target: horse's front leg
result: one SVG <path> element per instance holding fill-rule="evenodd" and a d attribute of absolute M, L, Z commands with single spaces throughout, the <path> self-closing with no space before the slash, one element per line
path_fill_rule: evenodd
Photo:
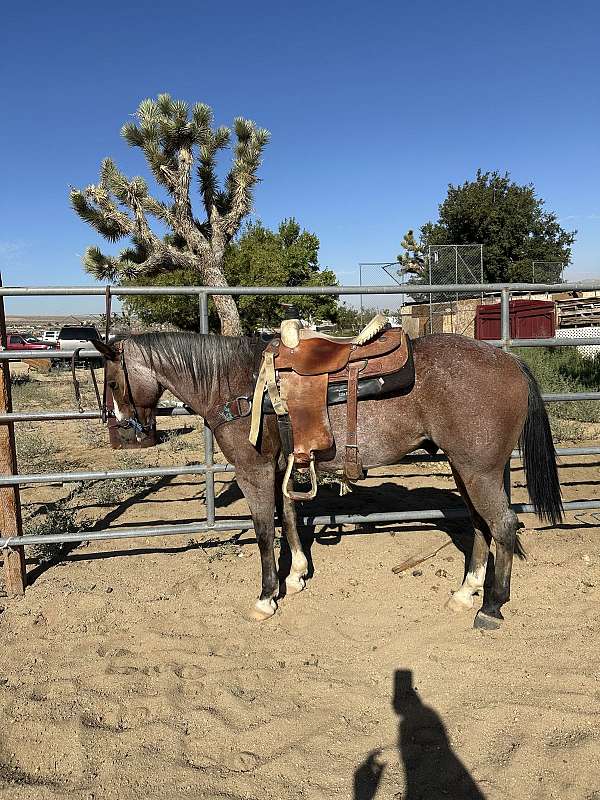
<path fill-rule="evenodd" d="M 262 621 L 272 616 L 277 608 L 276 599 L 278 595 L 279 584 L 274 549 L 275 521 L 274 522 L 275 500 L 274 482 L 275 476 L 274 465 L 264 464 L 251 471 L 238 472 L 236 478 L 249 506 L 261 557 L 262 582 L 261 593 L 251 612 L 251 618 Z"/>
<path fill-rule="evenodd" d="M 281 523 L 283 533 L 289 546 L 291 555 L 291 562 L 289 574 L 285 577 L 286 589 L 286 595 L 291 595 L 301 591 L 306 587 L 305 578 L 308 568 L 308 562 L 297 529 L 297 521 L 294 501 L 283 495 L 282 487 L 283 471 L 281 471 L 276 475 L 275 497 L 277 513 Z"/>

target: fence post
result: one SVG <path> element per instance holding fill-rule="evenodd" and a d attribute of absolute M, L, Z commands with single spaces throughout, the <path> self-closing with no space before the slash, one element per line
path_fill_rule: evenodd
<path fill-rule="evenodd" d="M 0 487 L 0 506 L 3 536 L 7 538 L 22 536 L 22 524 L 19 486 Z M 6 591 L 9 596 L 24 595 L 26 583 L 26 570 L 24 548 L 11 546 L 4 549 L 4 567 Z M 17 463 L 14 430 L 14 422 L 0 423 L 0 472 L 9 475 L 17 475 Z M 9 361 L 2 361 L 0 365 L 0 413 L 12 413 L 12 404 Z M 0 344 L 7 349 L 7 337 L 4 306 L 4 297 L 0 295 Z M 2 279 L 0 274 L 0 286 L 2 286 Z"/>
<path fill-rule="evenodd" d="M 508 352 L 510 348 L 510 290 L 504 287 L 501 291 L 501 338 L 503 342 L 502 348 Z"/>
<path fill-rule="evenodd" d="M 205 499 L 207 523 L 208 526 L 213 526 L 215 522 L 215 498 L 214 475 L 213 469 L 214 463 L 214 442 L 212 432 L 206 424 L 204 426 L 204 449 L 205 453 L 204 462 L 206 467 L 205 480 Z M 208 294 L 204 291 L 199 294 L 199 310 L 200 334 L 209 334 Z"/>
<path fill-rule="evenodd" d="M 510 352 L 510 290 L 504 287 L 501 291 L 501 338 L 503 342 L 502 349 L 506 352 Z M 509 504 L 511 503 L 511 487 L 510 458 L 504 469 L 503 482 L 505 491 Z"/>

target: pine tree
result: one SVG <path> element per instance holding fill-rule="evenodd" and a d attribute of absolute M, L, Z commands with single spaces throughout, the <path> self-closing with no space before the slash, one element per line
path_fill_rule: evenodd
<path fill-rule="evenodd" d="M 401 246 L 405 252 L 397 256 L 397 261 L 402 265 L 397 274 L 403 275 L 407 274 L 420 280 L 420 282 L 425 282 L 428 276 L 428 269 L 425 248 L 422 243 L 415 240 L 414 233 L 411 228 L 405 235 L 401 243 Z"/>
<path fill-rule="evenodd" d="M 251 210 L 253 189 L 258 180 L 257 173 L 269 133 L 248 120 L 238 117 L 234 123 L 233 162 L 223 184 L 219 183 L 216 171 L 217 154 L 230 145 L 232 131 L 226 127 L 214 127 L 212 110 L 206 104 L 196 103 L 190 111 L 186 103 L 161 93 L 156 100 L 144 99 L 137 111 L 137 122 L 126 123 L 120 132 L 130 145 L 141 149 L 157 182 L 167 193 L 170 202 L 163 202 L 150 195 L 146 181 L 142 177 L 127 178 L 109 157 L 102 162 L 99 183 L 83 189 L 71 189 L 70 199 L 75 212 L 112 243 L 129 236 L 133 245 L 116 256 L 104 255 L 97 246 L 88 247 L 84 257 L 84 266 L 96 279 L 116 281 L 162 276 L 172 271 L 191 270 L 196 274 L 198 284 L 211 287 L 228 286 L 222 266 L 226 248 L 238 230 L 243 219 Z M 214 297 L 223 335 L 238 335 L 241 331 L 238 309 L 232 296 L 218 295 Z M 190 193 L 195 165 L 205 219 L 201 221 L 194 215 Z M 153 231 L 148 221 L 148 214 L 170 229 L 171 234 L 162 238 Z"/>

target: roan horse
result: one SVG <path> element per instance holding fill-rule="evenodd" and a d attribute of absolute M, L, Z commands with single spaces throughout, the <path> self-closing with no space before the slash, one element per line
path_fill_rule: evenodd
<path fill-rule="evenodd" d="M 453 334 L 434 334 L 414 340 L 413 353 L 416 375 L 413 389 L 382 399 L 361 401 L 358 405 L 358 439 L 365 468 L 396 464 L 413 449 L 436 446 L 446 454 L 459 490 L 471 514 L 475 535 L 470 565 L 462 585 L 448 603 L 455 610 L 473 608 L 473 595 L 482 592 L 491 540 L 496 542 L 495 578 L 475 619 L 475 627 L 498 628 L 502 619 L 501 606 L 509 600 L 511 571 L 518 521 L 510 507 L 503 485 L 503 470 L 517 441 L 522 448 L 528 489 L 535 510 L 541 518 L 556 524 L 562 517 L 562 505 L 553 443 L 548 419 L 535 378 L 520 360 L 490 345 Z M 262 621 L 275 613 L 279 582 L 274 551 L 276 509 L 291 550 L 292 562 L 285 590 L 289 594 L 303 590 L 308 565 L 297 530 L 294 503 L 281 493 L 284 465 L 276 417 L 265 416 L 257 448 L 248 441 L 250 418 L 246 415 L 223 424 L 222 408 L 235 397 L 251 395 L 265 343 L 259 339 L 182 333 L 151 333 L 129 337 L 114 344 L 94 343 L 105 358 L 106 380 L 114 396 L 116 417 L 142 437 L 154 421 L 156 405 L 166 388 L 208 422 L 225 457 L 235 466 L 236 479 L 249 505 L 260 551 L 262 571 L 262 591 L 253 608 L 252 617 Z M 345 405 L 334 405 L 328 409 L 335 442 L 345 442 Z M 320 471 L 337 471 L 342 467 L 344 446 L 338 446 L 329 461 L 319 463 Z"/>

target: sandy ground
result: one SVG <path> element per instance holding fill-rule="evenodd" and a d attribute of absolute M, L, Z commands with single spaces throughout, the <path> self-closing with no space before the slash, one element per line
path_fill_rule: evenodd
<path fill-rule="evenodd" d="M 485 632 L 472 629 L 474 612 L 455 615 L 444 609 L 445 601 L 460 584 L 471 539 L 467 523 L 396 525 L 365 530 L 320 529 L 304 533 L 312 574 L 304 593 L 281 600 L 276 617 L 259 625 L 244 618 L 259 589 L 259 557 L 251 531 L 226 541 L 213 535 L 189 541 L 179 537 L 88 544 L 48 560 L 30 559 L 30 585 L 23 600 L 0 598 L 0 793 L 2 800 L 73 798 L 182 798 L 279 800 L 488 798 L 600 800 L 600 598 L 599 517 L 569 514 L 564 525 L 552 529 L 526 514 L 521 539 L 528 558 L 515 560 L 512 597 L 502 631 Z M 77 524 L 102 527 L 202 518 L 203 481 L 185 477 L 138 484 L 39 487 L 22 492 L 28 527 L 68 508 Z M 200 425 L 178 419 L 160 423 L 171 432 L 156 449 L 131 454 L 108 451 L 101 428 L 66 422 L 53 428 L 51 454 L 30 446 L 47 440 L 47 429 L 32 425 L 21 439 L 21 470 L 193 462 L 200 451 Z M 447 465 L 410 465 L 376 471 L 347 498 L 338 498 L 334 487 L 323 487 L 311 509 L 368 511 L 449 506 L 459 503 Z M 600 470 L 593 458 L 565 459 L 560 474 L 566 499 L 597 498 Z M 218 512 L 222 517 L 248 514 L 236 485 L 228 480 L 219 484 Z M 429 553 L 446 546 L 416 569 L 395 576 L 391 568 L 416 553 Z M 525 500 L 517 462 L 512 477 L 515 500 Z"/>

